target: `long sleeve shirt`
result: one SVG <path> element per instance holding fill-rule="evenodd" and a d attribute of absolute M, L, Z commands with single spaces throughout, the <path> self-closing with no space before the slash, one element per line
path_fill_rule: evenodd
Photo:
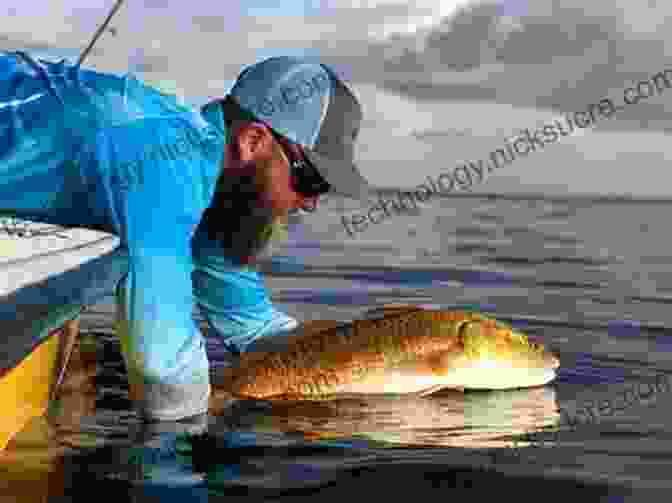
<path fill-rule="evenodd" d="M 117 235 L 128 252 L 129 270 L 117 296 L 123 327 L 121 341 L 131 379 L 139 383 L 186 386 L 209 386 L 203 342 L 193 319 L 194 293 L 192 282 L 195 255 L 216 269 L 218 249 L 203 237 L 204 250 L 192 249 L 192 238 L 213 197 L 217 179 L 221 172 L 226 133 L 220 106 L 195 110 L 129 76 L 118 76 L 82 69 L 67 63 L 36 60 L 23 53 L 0 53 L 0 213 L 54 224 L 102 230 Z M 202 286 L 199 293 L 202 303 L 218 305 L 232 300 L 217 299 L 216 285 L 211 296 Z M 259 290 L 251 294 L 263 299 L 265 292 Z M 171 414 L 158 412 L 157 416 L 168 419 Z"/>

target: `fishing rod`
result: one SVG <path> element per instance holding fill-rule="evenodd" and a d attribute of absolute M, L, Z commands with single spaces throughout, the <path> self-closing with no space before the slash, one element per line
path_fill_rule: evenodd
<path fill-rule="evenodd" d="M 117 0 L 106 18 L 103 23 L 99 26 L 92 39 L 80 56 L 76 64 L 78 68 L 84 61 L 94 46 L 97 41 L 105 30 L 114 16 L 124 3 L 124 0 Z"/>

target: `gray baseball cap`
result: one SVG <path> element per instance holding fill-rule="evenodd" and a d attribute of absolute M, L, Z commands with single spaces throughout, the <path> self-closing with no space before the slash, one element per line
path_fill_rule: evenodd
<path fill-rule="evenodd" d="M 231 100 L 253 118 L 267 124 L 277 133 L 302 147 L 308 159 L 331 186 L 334 193 L 365 201 L 372 196 L 373 189 L 359 172 L 354 161 L 354 145 L 358 135 L 363 115 L 361 105 L 353 93 L 334 71 L 325 65 L 293 57 L 273 57 L 248 67 L 242 71 L 226 99 Z"/>

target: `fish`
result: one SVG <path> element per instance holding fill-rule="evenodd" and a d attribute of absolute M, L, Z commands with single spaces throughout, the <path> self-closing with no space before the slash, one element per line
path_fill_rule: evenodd
<path fill-rule="evenodd" d="M 221 370 L 216 382 L 235 397 L 262 400 L 327 400 L 351 395 L 372 394 L 410 394 L 426 396 L 443 389 L 468 390 L 501 390 L 543 386 L 554 379 L 560 363 L 558 357 L 547 350 L 543 344 L 532 342 L 525 334 L 502 322 L 473 311 L 430 309 L 412 306 L 385 306 L 368 313 L 364 318 L 347 323 L 326 323 L 316 329 L 290 334 L 279 347 L 273 347 L 274 336 L 269 338 L 270 348 L 241 353 L 237 362 Z"/>

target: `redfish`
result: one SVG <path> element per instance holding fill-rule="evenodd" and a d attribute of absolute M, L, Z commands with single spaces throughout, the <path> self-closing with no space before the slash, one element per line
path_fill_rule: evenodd
<path fill-rule="evenodd" d="M 555 379 L 560 360 L 542 345 L 530 342 L 527 336 L 507 325 L 476 312 L 427 309 L 411 306 L 387 307 L 377 310 L 378 315 L 311 331 L 301 330 L 285 339 L 281 348 L 273 347 L 274 337 L 269 337 L 270 348 L 243 353 L 237 363 L 223 371 L 219 378 L 225 390 L 237 397 L 271 400 L 321 400 L 356 394 L 416 394 L 424 396 L 445 388 L 498 390 L 542 386 Z"/>

